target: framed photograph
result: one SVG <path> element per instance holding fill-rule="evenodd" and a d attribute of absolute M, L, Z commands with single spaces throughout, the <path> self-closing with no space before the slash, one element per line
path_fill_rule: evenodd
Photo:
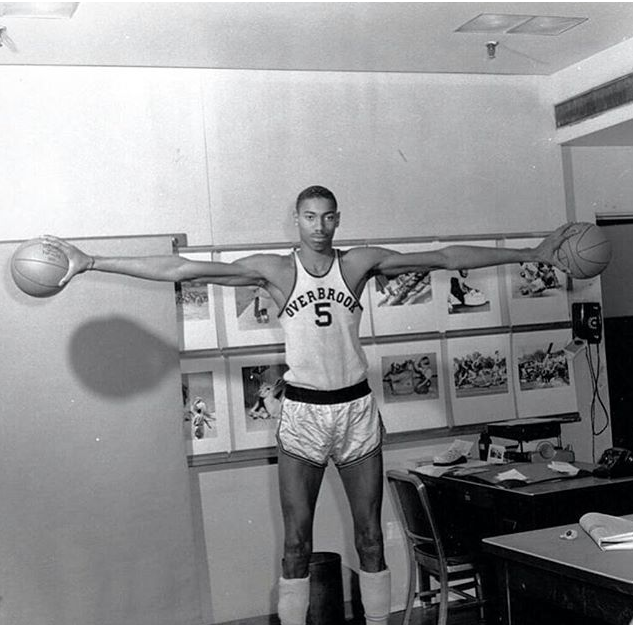
<path fill-rule="evenodd" d="M 538 262 L 528 262 L 505 265 L 505 275 L 509 304 L 509 312 L 512 325 L 561 321 L 569 320 L 569 311 L 566 286 L 567 280 L 565 274 L 549 264 Z M 535 247 L 543 240 L 536 238 L 530 239 L 509 239 L 505 241 L 505 246 L 511 248 Z"/>
<path fill-rule="evenodd" d="M 505 454 L 506 450 L 504 446 L 494 444 L 490 444 L 487 457 L 487 462 L 493 464 L 503 464 L 505 461 Z"/>
<path fill-rule="evenodd" d="M 194 455 L 230 451 L 230 424 L 227 385 L 224 359 L 219 358 L 209 358 L 181 359 L 182 393 L 183 406 L 182 419 L 185 440 L 188 455 Z"/>
<path fill-rule="evenodd" d="M 514 418 L 516 414 L 511 376 L 510 341 L 509 335 L 489 335 L 485 336 L 449 338 L 448 344 L 450 388 L 454 422 L 457 425 L 483 423 Z"/>
<path fill-rule="evenodd" d="M 278 319 L 279 309 L 266 290 L 258 286 L 247 287 L 221 287 L 224 313 L 224 327 L 228 346 L 239 346 L 261 344 L 274 344 L 283 343 L 284 337 L 282 329 Z M 259 252 L 252 251 L 223 252 L 218 255 L 220 261 L 229 263 Z M 267 250 L 261 253 L 288 255 L 292 250 L 284 249 L 282 250 Z"/>
<path fill-rule="evenodd" d="M 518 333 L 513 334 L 513 352 L 515 372 L 515 388 L 519 417 L 544 416 L 558 413 L 578 411 L 577 400 L 573 374 L 573 363 L 564 348 L 572 339 L 571 330 L 555 330 L 551 331 Z"/>
<path fill-rule="evenodd" d="M 183 281 L 175 284 L 175 296 L 176 300 L 180 350 L 197 350 L 218 348 L 218 344 L 213 285 L 196 282 Z M 181 252 L 180 256 L 193 260 L 211 261 L 211 252 Z"/>
<path fill-rule="evenodd" d="M 438 296 L 443 303 L 444 329 L 449 330 L 491 327 L 496 327 L 502 325 L 502 320 L 498 271 L 496 266 L 475 269 L 448 271 L 438 271 Z M 497 243 L 492 241 L 460 241 L 459 244 L 486 247 L 496 247 Z"/>
<path fill-rule="evenodd" d="M 407 272 L 391 278 L 378 276 L 369 282 L 366 288 L 370 296 L 372 318 L 376 335 L 383 335 L 439 331 L 440 311 L 438 304 L 441 300 L 436 284 L 436 272 Z M 395 251 L 405 253 L 429 251 L 437 247 L 435 243 L 413 244 L 390 246 Z"/>
<path fill-rule="evenodd" d="M 282 399 L 285 386 L 283 376 L 288 368 L 284 360 L 284 354 L 263 354 L 257 355 L 229 358 L 230 388 L 233 417 L 233 430 L 236 449 L 247 449 L 276 446 L 275 436 L 278 427 Z"/>
<path fill-rule="evenodd" d="M 413 431 L 443 427 L 447 426 L 446 409 L 446 402 L 440 340 L 373 345 L 367 351 L 369 363 L 369 381 L 376 395 L 387 432 Z"/>

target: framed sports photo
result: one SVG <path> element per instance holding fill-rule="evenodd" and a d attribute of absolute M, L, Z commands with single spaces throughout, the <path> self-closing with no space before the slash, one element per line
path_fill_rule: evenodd
<path fill-rule="evenodd" d="M 511 419 L 516 416 L 513 393 L 510 342 L 509 334 L 467 337 L 449 338 L 447 342 L 450 386 L 454 425 L 463 425 Z"/>
<path fill-rule="evenodd" d="M 376 395 L 387 432 L 414 431 L 443 427 L 447 425 L 443 367 L 440 340 L 435 340 L 372 345 L 366 350 L 370 364 L 369 373 L 370 384 Z"/>
<path fill-rule="evenodd" d="M 282 399 L 285 386 L 283 376 L 288 368 L 282 354 L 263 354 L 247 356 L 237 356 L 229 359 L 230 390 L 233 419 L 233 430 L 236 449 L 247 449 L 276 446 L 275 436 L 278 427 Z"/>
<path fill-rule="evenodd" d="M 182 419 L 187 455 L 194 455 L 230 451 L 230 425 L 227 384 L 224 358 L 181 358 L 182 393 L 183 405 Z"/>
<path fill-rule="evenodd" d="M 509 304 L 509 312 L 512 325 L 561 321 L 569 320 L 569 311 L 566 286 L 567 282 L 566 275 L 553 266 L 542 262 L 526 262 L 505 265 L 505 275 Z M 541 237 L 530 239 L 509 239 L 505 240 L 505 246 L 511 248 L 535 247 L 542 241 Z"/>
<path fill-rule="evenodd" d="M 283 332 L 278 319 L 279 309 L 266 290 L 258 286 L 246 287 L 221 287 L 224 313 L 224 328 L 228 346 L 238 346 L 260 344 L 272 344 L 283 343 L 284 339 Z M 251 251 L 231 251 L 218 254 L 220 261 L 229 263 L 259 252 Z M 266 250 L 261 253 L 286 255 L 290 253 L 289 248 L 279 250 Z"/>
<path fill-rule="evenodd" d="M 571 330 L 563 330 L 517 333 L 513 334 L 513 351 L 515 374 L 515 388 L 519 417 L 543 416 L 558 413 L 578 411 L 574 379 L 573 364 L 570 357 L 565 350 L 565 346 L 573 339 Z"/>
<path fill-rule="evenodd" d="M 218 343 L 213 285 L 200 282 L 183 281 L 175 284 L 175 293 L 179 331 L 179 340 L 180 350 L 192 350 L 213 349 L 218 347 Z M 193 260 L 211 261 L 211 252 L 181 252 L 180 256 Z"/>
<path fill-rule="evenodd" d="M 372 318 L 376 335 L 398 334 L 435 331 L 439 330 L 440 312 L 438 305 L 441 299 L 437 287 L 437 281 L 434 272 L 407 272 L 391 278 L 379 276 L 371 280 L 366 288 L 370 296 Z M 390 246 L 394 251 L 405 253 L 429 251 L 437 247 L 437 243 L 422 243 Z"/>
<path fill-rule="evenodd" d="M 442 303 L 443 316 L 444 322 L 443 327 L 448 330 L 494 327 L 502 325 L 502 319 L 498 272 L 498 268 L 494 266 L 467 270 L 438 271 L 438 296 Z M 497 247 L 497 241 L 460 241 L 459 245 L 465 245 L 487 247 Z"/>

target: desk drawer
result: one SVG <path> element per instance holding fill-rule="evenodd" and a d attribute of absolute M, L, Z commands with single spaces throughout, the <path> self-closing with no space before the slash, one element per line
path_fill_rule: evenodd
<path fill-rule="evenodd" d="M 508 563 L 508 585 L 511 597 L 518 599 L 532 599 L 532 606 L 538 606 L 547 612 L 547 603 L 556 609 L 576 614 L 577 623 L 585 622 L 581 619 L 597 619 L 602 622 L 617 625 L 628 625 L 633 617 L 633 596 L 604 586 L 597 586 L 548 571 L 531 567 L 518 563 Z"/>

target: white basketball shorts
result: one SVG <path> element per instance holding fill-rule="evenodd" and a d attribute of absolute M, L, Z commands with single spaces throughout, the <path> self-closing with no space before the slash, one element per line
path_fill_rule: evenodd
<path fill-rule="evenodd" d="M 339 469 L 359 462 L 381 451 L 384 429 L 375 398 L 366 380 L 356 385 L 331 391 L 320 391 L 287 385 L 283 402 L 277 437 L 280 452 L 318 467 L 325 467 L 331 457 Z"/>

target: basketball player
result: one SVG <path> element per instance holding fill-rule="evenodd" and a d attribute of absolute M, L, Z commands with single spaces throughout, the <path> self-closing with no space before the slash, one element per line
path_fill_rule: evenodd
<path fill-rule="evenodd" d="M 359 247 L 343 252 L 333 248 L 333 238 L 340 220 L 336 199 L 330 190 L 314 185 L 298 194 L 294 216 L 299 235 L 299 247 L 289 255 L 257 254 L 229 263 L 193 261 L 175 255 L 148 257 L 91 257 L 63 240 L 47 238 L 69 257 L 69 268 L 62 285 L 77 274 L 90 270 L 129 275 L 152 280 L 175 281 L 201 280 L 225 286 L 262 286 L 281 310 L 279 317 L 285 333 L 286 389 L 277 436 L 279 452 L 278 467 L 280 496 L 284 523 L 284 543 L 278 609 L 282 625 L 304 625 L 309 599 L 309 563 L 312 550 L 312 528 L 317 497 L 327 463 L 332 459 L 338 469 L 350 504 L 354 524 L 355 544 L 360 563 L 359 581 L 366 621 L 373 625 L 387 625 L 390 608 L 390 572 L 385 563 L 381 525 L 381 509 L 383 494 L 382 425 L 376 402 L 367 382 L 367 361 L 359 341 L 360 296 L 368 280 L 374 276 L 394 277 L 405 272 L 425 272 L 436 269 L 454 270 L 532 261 L 555 263 L 555 252 L 566 237 L 564 225 L 534 248 L 512 249 L 456 245 L 433 251 L 404 254 L 380 247 Z"/>

